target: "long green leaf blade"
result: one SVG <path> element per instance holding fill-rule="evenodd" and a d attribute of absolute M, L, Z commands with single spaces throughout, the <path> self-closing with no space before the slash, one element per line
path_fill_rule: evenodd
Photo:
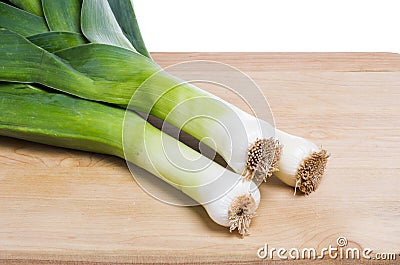
<path fill-rule="evenodd" d="M 153 63 L 147 58 L 134 52 L 112 46 L 101 44 L 89 44 L 60 51 L 55 54 L 64 60 L 76 70 L 100 82 L 121 89 L 125 86 L 125 89 L 132 90 L 132 87 L 138 87 L 151 75 L 160 69 L 160 67 Z"/>
<path fill-rule="evenodd" d="M 10 31 L 6 29 L 0 29 L 0 70 L 0 81 L 6 81 L 32 83 L 39 83 L 75 95 L 87 96 L 87 92 L 94 97 L 96 97 L 96 91 L 86 91 L 84 84 L 91 84 L 92 80 L 78 72 L 63 62 L 56 56 L 35 45 L 22 36 Z M 94 89 L 91 85 L 88 89 Z"/>
<path fill-rule="evenodd" d="M 37 46 L 21 36 L 5 29 L 0 29 L 0 72 L 0 81 L 24 82 L 29 83 L 39 83 L 64 92 L 84 98 L 111 103 L 127 105 L 134 91 L 152 74 L 160 70 L 160 67 L 147 58 L 135 52 L 113 46 L 101 44 L 88 44 L 75 47 L 52 54 Z"/>
<path fill-rule="evenodd" d="M 87 39 L 94 43 L 101 43 L 116 46 L 135 51 L 135 49 L 129 41 L 124 34 L 117 21 L 107 1 L 108 0 L 83 0 L 82 9 L 81 21 L 81 25 L 82 31 Z"/>
<path fill-rule="evenodd" d="M 139 53 L 150 58 L 151 57 L 146 47 L 141 34 L 136 17 L 134 10 L 133 4 L 131 0 L 108 0 L 111 8 L 121 28 L 128 39 Z"/>
<path fill-rule="evenodd" d="M 18 33 L 24 36 L 28 36 L 38 34 L 45 32 L 49 32 L 44 18 L 35 15 L 9 5 L 2 2 L 0 2 L 0 27 L 5 28 Z"/>
<path fill-rule="evenodd" d="M 21 83 L 1 82 L 0 83 L 0 89 L 1 93 L 16 93 L 23 94 L 42 93 L 46 93 L 44 90 L 37 88 L 27 84 Z"/>
<path fill-rule="evenodd" d="M 58 32 L 52 31 L 54 32 L 48 32 L 35 35 L 28 37 L 28 40 L 46 50 L 52 53 L 61 50 L 81 45 L 88 43 L 81 34 L 70 32 Z"/>
<path fill-rule="evenodd" d="M 80 16 L 81 12 L 82 0 L 42 0 L 43 10 L 50 30 L 55 31 L 66 31 L 80 33 Z"/>
<path fill-rule="evenodd" d="M 41 2 L 40 0 L 10 0 L 10 2 L 14 4 L 16 6 L 30 13 L 43 17 L 43 12 Z"/>

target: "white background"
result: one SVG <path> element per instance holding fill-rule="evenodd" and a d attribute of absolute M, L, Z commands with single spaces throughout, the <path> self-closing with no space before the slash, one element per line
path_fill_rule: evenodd
<path fill-rule="evenodd" d="M 279 0 L 273 1 L 265 0 L 134 0 L 135 10 L 144 39 L 149 51 L 192 51 L 211 52 L 232 51 L 299 52 L 303 51 L 318 52 L 353 51 L 365 52 L 370 51 L 393 52 L 400 52 L 400 0 L 394 0 L 335 0 Z"/>

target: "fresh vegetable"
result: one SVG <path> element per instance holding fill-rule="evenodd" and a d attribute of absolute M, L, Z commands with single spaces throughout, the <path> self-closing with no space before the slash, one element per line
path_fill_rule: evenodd
<path fill-rule="evenodd" d="M 163 133 L 151 125 L 135 113 L 62 94 L 50 93 L 26 84 L 0 83 L 0 135 L 12 137 L 57 146 L 113 155 L 124 158 L 148 171 L 172 185 L 203 205 L 209 215 L 217 224 L 230 227 L 230 231 L 237 229 L 241 235 L 247 234 L 251 220 L 254 216 L 260 200 L 260 195 L 258 189 L 252 182 L 242 181 L 241 176 L 230 171 L 211 161 L 175 139 Z M 180 158 L 175 160 L 179 166 L 171 162 L 162 148 L 168 149 L 168 155 Z M 198 170 L 198 165 L 209 165 L 202 170 Z"/>
<path fill-rule="evenodd" d="M 262 128 L 257 119 L 220 99 L 196 87 L 168 74 L 146 57 L 123 48 L 102 44 L 88 44 L 62 50 L 52 54 L 35 45 L 16 33 L 3 29 L 0 33 L 2 41 L 0 51 L 3 55 L 0 61 L 4 71 L 0 73 L 0 79 L 4 81 L 32 82 L 42 84 L 81 97 L 104 102 L 127 106 L 130 102 L 133 92 L 135 95 L 130 105 L 136 110 L 146 112 L 165 120 L 189 133 L 212 147 L 212 140 L 217 144 L 216 149 L 236 172 L 243 172 L 248 164 L 247 175 L 253 176 L 258 169 L 265 176 L 269 171 L 271 164 L 262 160 L 266 157 L 270 157 L 272 162 L 278 159 L 275 150 L 279 150 L 272 138 L 274 134 L 274 128 L 268 124 Z M 252 143 L 255 147 L 250 149 L 249 161 L 246 166 L 246 156 Z"/>
<path fill-rule="evenodd" d="M 273 172 L 282 171 L 276 174 L 281 180 L 307 194 L 316 189 L 323 175 L 327 161 L 327 153 L 306 140 L 277 130 L 270 124 L 260 120 L 215 96 L 169 74 L 148 58 L 138 53 L 134 40 L 143 40 L 131 38 L 127 26 L 135 33 L 135 27 L 128 23 L 124 15 L 128 14 L 119 9 L 115 1 L 97 0 L 84 0 L 81 9 L 81 30 L 90 44 L 81 45 L 51 53 L 32 43 L 21 33 L 12 28 L 12 32 L 5 29 L 0 31 L 0 66 L 3 70 L 0 74 L 0 80 L 18 82 L 37 83 L 84 98 L 118 105 L 149 113 L 165 120 L 207 144 L 222 156 L 233 170 L 244 175 L 248 179 L 267 179 Z M 0 25 L 9 29 L 6 23 Z M 135 19 L 133 24 L 137 26 Z"/>

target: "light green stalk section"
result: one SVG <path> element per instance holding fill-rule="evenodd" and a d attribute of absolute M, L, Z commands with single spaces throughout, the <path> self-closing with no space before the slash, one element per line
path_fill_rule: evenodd
<path fill-rule="evenodd" d="M 89 101 L 62 94 L 49 93 L 25 84 L 0 83 L 0 135 L 6 136 L 62 147 L 114 155 L 123 158 L 125 153 L 128 160 L 174 185 L 199 202 L 203 202 L 214 199 L 223 194 L 237 179 L 233 173 L 226 170 L 175 139 L 163 133 L 149 124 L 135 113 Z M 226 178 L 218 182 L 220 185 L 216 186 L 212 183 L 203 187 L 197 187 L 211 182 L 223 174 L 229 174 Z M 172 164 L 167 154 L 179 157 L 174 161 L 178 164 Z M 196 170 L 204 163 L 212 163 L 204 170 Z"/>
<path fill-rule="evenodd" d="M 77 71 L 83 73 L 96 81 L 96 91 L 108 88 L 116 96 L 126 96 L 121 104 L 125 106 L 129 104 L 129 108 L 153 115 L 172 124 L 200 140 L 207 136 L 213 138 L 217 135 L 221 136 L 217 146 L 213 146 L 210 142 L 205 142 L 228 158 L 231 151 L 223 151 L 219 149 L 231 150 L 231 148 L 226 148 L 230 143 L 231 138 L 227 137 L 227 132 L 221 124 L 227 124 L 226 118 L 232 123 L 238 118 L 229 106 L 221 102 L 221 100 L 167 73 L 159 68 L 154 72 L 156 64 L 146 58 L 135 53 L 120 48 L 96 44 L 91 44 L 60 51 L 55 54 L 71 65 Z M 110 103 L 119 103 L 110 95 L 108 99 L 104 94 L 101 100 Z M 240 121 L 236 120 L 239 125 Z"/>
<path fill-rule="evenodd" d="M 76 33 L 72 32 L 59 32 L 53 31 L 51 32 L 47 32 L 27 37 L 28 40 L 46 50 L 51 53 L 65 49 L 85 44 L 87 43 L 81 34 Z"/>
<path fill-rule="evenodd" d="M 46 20 L 50 30 L 55 31 L 64 31 L 80 33 L 80 19 L 82 0 L 42 0 L 43 9 Z"/>
<path fill-rule="evenodd" d="M 134 10 L 132 0 L 107 0 L 122 30 L 125 35 L 135 48 L 137 52 L 147 57 L 152 58 L 147 50 L 140 31 Z"/>
<path fill-rule="evenodd" d="M 42 16 L 43 18 L 43 12 L 41 2 L 40 0 L 10 0 L 10 2 L 14 4 L 16 6 L 30 13 L 34 14 L 38 16 Z"/>
<path fill-rule="evenodd" d="M 0 27 L 6 28 L 19 34 L 23 36 L 28 36 L 38 34 L 49 31 L 47 27 L 46 22 L 43 17 L 38 16 L 24 11 L 20 9 L 16 8 L 2 2 L 0 2 Z"/>
<path fill-rule="evenodd" d="M 82 31 L 87 39 L 94 43 L 102 43 L 124 48 L 130 50 L 135 51 L 134 47 L 126 37 L 121 29 L 107 0 L 83 0 L 81 18 L 81 25 Z"/>

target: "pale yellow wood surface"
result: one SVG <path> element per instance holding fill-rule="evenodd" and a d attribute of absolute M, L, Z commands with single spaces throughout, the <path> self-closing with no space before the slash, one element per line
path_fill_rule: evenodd
<path fill-rule="evenodd" d="M 262 202 L 251 227 L 251 236 L 244 239 L 213 223 L 201 207 L 176 207 L 167 205 L 150 197 L 137 186 L 123 160 L 108 156 L 56 148 L 8 138 L 0 137 L 0 263 L 21 264 L 50 264 L 54 263 L 83 264 L 93 261 L 97 264 L 138 262 L 145 263 L 175 262 L 184 264 L 190 262 L 207 263 L 260 262 L 255 252 L 266 243 L 271 247 L 296 248 L 313 247 L 320 249 L 331 244 L 335 246 L 337 237 L 346 236 L 350 246 L 368 247 L 377 252 L 400 253 L 400 55 L 387 53 L 363 54 L 352 53 L 348 54 L 273 54 L 265 53 L 241 54 L 157 53 L 153 57 L 163 66 L 194 59 L 221 61 L 239 68 L 255 80 L 269 100 L 278 128 L 305 137 L 326 148 L 331 154 L 326 175 L 318 191 L 308 197 L 293 196 L 293 191 L 274 178 L 261 187 Z M 222 90 L 215 93 L 240 106 L 238 99 Z M 340 263 L 344 261 L 325 259 L 314 264 Z M 400 263 L 400 255 L 397 259 L 386 264 Z M 297 264 L 310 264 L 307 260 Z"/>

